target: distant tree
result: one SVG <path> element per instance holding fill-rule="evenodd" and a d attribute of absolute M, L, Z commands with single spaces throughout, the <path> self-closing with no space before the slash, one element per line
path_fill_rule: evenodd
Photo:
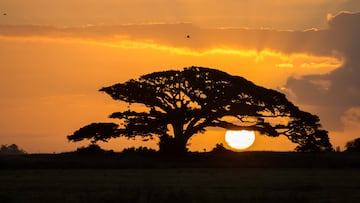
<path fill-rule="evenodd" d="M 231 151 L 227 149 L 226 149 L 222 143 L 218 144 L 214 145 L 216 146 L 210 151 L 213 153 L 225 153 Z"/>
<path fill-rule="evenodd" d="M 92 124 L 84 127 L 68 137 L 69 141 L 79 141 L 85 139 L 100 140 L 105 141 L 111 138 L 122 136 L 130 138 L 138 136 L 145 138 L 152 138 L 156 136 L 160 139 L 159 144 L 160 152 L 179 154 L 187 151 L 188 140 L 195 134 L 205 132 L 207 127 L 216 127 L 234 130 L 253 130 L 274 137 L 283 135 L 293 142 L 298 144 L 295 151 L 325 151 L 332 150 L 332 146 L 329 140 L 327 131 L 320 129 L 319 118 L 309 113 L 302 111 L 286 99 L 285 95 L 276 91 L 259 86 L 239 76 L 234 76 L 218 70 L 200 67 L 189 67 L 181 71 L 173 70 L 153 73 L 142 76 L 138 79 L 132 79 L 124 83 L 119 83 L 99 90 L 106 93 L 114 99 L 132 104 L 133 103 L 143 104 L 143 112 L 135 111 L 130 108 L 125 111 L 112 113 L 109 117 L 121 120 L 119 128 L 115 128 L 115 124 L 104 123 Z"/>
<path fill-rule="evenodd" d="M 93 143 L 91 144 L 86 147 L 81 147 L 76 150 L 77 153 L 82 154 L 88 155 L 89 153 L 89 155 L 98 154 L 113 153 L 113 150 L 108 150 L 110 151 L 102 149 L 99 145 Z"/>
<path fill-rule="evenodd" d="M 9 145 L 1 145 L 0 152 L 0 154 L 9 155 L 15 154 L 13 155 L 20 154 L 26 154 L 26 152 L 24 150 L 20 149 L 19 148 L 16 144 L 13 144 Z"/>
<path fill-rule="evenodd" d="M 351 152 L 360 152 L 360 138 L 357 138 L 353 140 L 346 143 L 346 150 L 344 151 Z"/>

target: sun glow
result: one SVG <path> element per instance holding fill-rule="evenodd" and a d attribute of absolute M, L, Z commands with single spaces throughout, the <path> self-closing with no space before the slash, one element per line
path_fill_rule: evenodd
<path fill-rule="evenodd" d="M 225 134 L 225 140 L 228 145 L 233 148 L 236 149 L 240 150 L 245 149 L 249 147 L 254 143 L 255 139 L 255 133 L 252 131 L 243 130 L 237 131 L 228 130 Z"/>

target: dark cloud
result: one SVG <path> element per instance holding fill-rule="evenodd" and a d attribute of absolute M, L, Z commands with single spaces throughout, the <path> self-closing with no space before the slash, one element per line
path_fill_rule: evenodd
<path fill-rule="evenodd" d="M 289 78 L 286 85 L 290 90 L 296 94 L 298 103 L 316 106 L 320 116 L 328 129 L 337 130 L 343 130 L 344 125 L 341 121 L 341 118 L 348 109 L 359 107 L 360 105 L 360 47 L 360 26 L 360 13 L 341 13 L 329 19 L 329 30 L 326 31 L 324 36 L 326 39 L 324 42 L 326 48 L 339 52 L 344 57 L 344 64 L 339 68 L 325 75 L 308 75 L 301 78 Z"/>

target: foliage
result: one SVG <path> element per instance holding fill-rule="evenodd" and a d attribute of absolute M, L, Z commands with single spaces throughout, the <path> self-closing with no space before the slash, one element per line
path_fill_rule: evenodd
<path fill-rule="evenodd" d="M 131 153 L 134 154 L 153 154 L 157 151 L 155 150 L 150 148 L 144 147 L 139 147 L 137 148 L 133 147 L 129 147 L 131 148 L 126 148 L 120 153 L 127 154 Z"/>
<path fill-rule="evenodd" d="M 113 153 L 113 150 L 108 151 L 101 148 L 99 145 L 95 144 L 91 143 L 93 144 L 88 145 L 90 146 L 85 147 L 81 147 L 76 150 L 77 153 L 86 155 L 87 154 L 92 154 L 90 155 L 97 154 L 102 154 L 109 153 Z"/>
<path fill-rule="evenodd" d="M 360 152 L 360 138 L 357 138 L 351 141 L 347 142 L 345 148 L 346 146 L 346 151 L 349 152 Z"/>
<path fill-rule="evenodd" d="M 225 153 L 229 152 L 229 150 L 225 148 L 223 144 L 221 142 L 220 144 L 216 144 L 215 146 L 211 151 L 211 152 L 216 154 L 221 153 Z"/>
<path fill-rule="evenodd" d="M 24 150 L 20 149 L 19 148 L 16 144 L 13 144 L 9 145 L 1 145 L 0 152 L 0 154 L 10 155 L 15 154 L 26 154 L 26 152 Z"/>
<path fill-rule="evenodd" d="M 105 132 L 101 129 L 105 124 L 91 124 L 68 136 L 68 140 L 75 141 L 86 139 L 106 141 L 110 138 L 121 136 L 132 138 L 136 136 L 140 136 L 146 139 L 156 136 L 160 138 L 159 147 L 161 152 L 172 153 L 183 153 L 187 151 L 187 142 L 194 134 L 203 133 L 207 127 L 216 127 L 234 130 L 253 130 L 272 137 L 283 135 L 293 142 L 298 144 L 296 151 L 324 151 L 333 150 L 326 131 L 320 128 L 319 117 L 303 111 L 286 99 L 285 95 L 274 90 L 258 86 L 240 76 L 234 76 L 218 70 L 199 67 L 190 67 L 180 71 L 172 70 L 168 71 L 156 72 L 142 76 L 138 79 L 132 79 L 128 81 L 100 89 L 100 91 L 107 93 L 114 99 L 131 104 L 135 103 L 144 105 L 144 111 L 140 112 L 129 109 L 125 111 L 112 113 L 109 118 L 120 119 L 121 126 L 115 129 L 115 125 L 106 124 Z"/>
<path fill-rule="evenodd" d="M 113 137 L 118 137 L 117 130 L 119 126 L 119 125 L 112 123 L 93 123 L 91 124 L 83 127 L 76 131 L 73 135 L 69 135 L 67 138 L 70 140 L 75 141 L 80 141 L 84 139 L 91 139 L 93 144 L 100 140 L 105 142 L 109 139 Z"/>

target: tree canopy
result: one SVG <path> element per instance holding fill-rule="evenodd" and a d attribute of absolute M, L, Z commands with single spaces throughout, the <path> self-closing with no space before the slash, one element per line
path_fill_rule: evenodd
<path fill-rule="evenodd" d="M 349 152 L 360 152 L 360 138 L 356 138 L 356 139 L 350 141 L 346 143 L 346 151 Z"/>
<path fill-rule="evenodd" d="M 283 135 L 293 142 L 297 144 L 296 151 L 324 151 L 333 150 L 326 130 L 321 129 L 318 116 L 303 111 L 286 99 L 285 95 L 277 91 L 256 85 L 242 77 L 231 75 L 219 70 L 201 67 L 189 67 L 182 70 L 173 70 L 150 73 L 139 78 L 101 88 L 100 91 L 107 93 L 115 100 L 126 102 L 130 104 L 136 103 L 145 105 L 142 111 L 136 111 L 130 108 L 125 111 L 111 113 L 110 118 L 119 119 L 120 124 L 94 123 L 84 127 L 68 137 L 69 141 L 77 141 L 90 138 L 94 142 L 99 140 L 106 141 L 110 138 L 122 136 L 130 138 L 140 136 L 146 138 L 160 137 L 159 146 L 161 152 L 182 153 L 187 151 L 187 141 L 195 134 L 205 132 L 207 127 L 216 127 L 234 130 L 253 130 L 272 137 Z"/>

